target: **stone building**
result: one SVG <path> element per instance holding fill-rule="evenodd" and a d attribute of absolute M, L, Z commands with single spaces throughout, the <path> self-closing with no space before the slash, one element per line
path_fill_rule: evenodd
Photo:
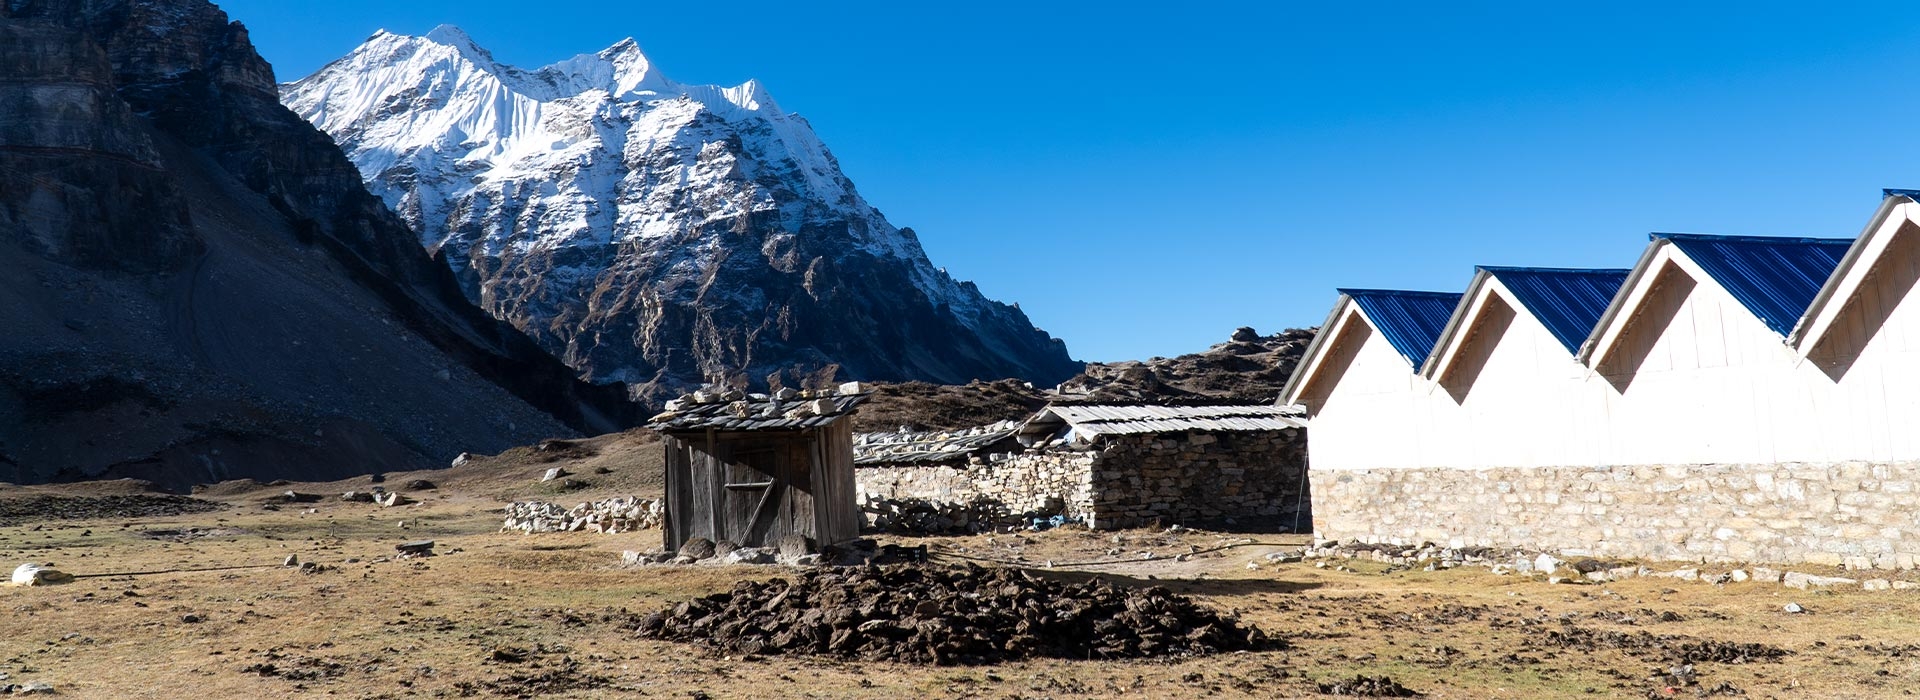
<path fill-rule="evenodd" d="M 859 489 L 869 497 L 953 503 L 990 502 L 1017 516 L 1060 515 L 1098 529 L 1177 524 L 1302 531 L 1311 519 L 1305 477 L 1306 425 L 1289 411 L 1273 406 L 1209 406 L 1187 407 L 1107 405 L 1050 406 L 1018 426 L 1008 451 L 969 456 L 963 460 L 889 459 L 884 437 L 864 437 L 855 444 Z"/>

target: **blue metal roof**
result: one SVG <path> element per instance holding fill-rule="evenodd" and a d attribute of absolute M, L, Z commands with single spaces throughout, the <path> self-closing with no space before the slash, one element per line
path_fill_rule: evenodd
<path fill-rule="evenodd" d="M 1771 329 L 1784 336 L 1790 332 L 1852 245 L 1853 239 L 1787 238 L 1654 233 L 1650 238 L 1669 240 L 1701 267 Z"/>
<path fill-rule="evenodd" d="M 1391 345 L 1416 368 L 1420 366 L 1441 335 L 1462 295 L 1457 293 L 1362 289 L 1338 289 L 1339 293 L 1353 299 Z"/>
<path fill-rule="evenodd" d="M 1893 188 L 1883 188 L 1883 197 L 1901 196 L 1920 201 L 1920 190 L 1913 189 Z"/>
<path fill-rule="evenodd" d="M 1571 353 L 1576 352 L 1603 315 L 1631 271 L 1626 269 L 1575 269 L 1479 266 L 1499 280 Z"/>

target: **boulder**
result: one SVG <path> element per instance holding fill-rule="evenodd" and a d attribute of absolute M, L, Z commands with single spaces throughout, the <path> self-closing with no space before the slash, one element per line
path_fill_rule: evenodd
<path fill-rule="evenodd" d="M 67 583 L 73 580 L 73 576 L 52 568 L 48 565 L 33 563 L 21 564 L 14 570 L 11 580 L 12 584 L 29 586 Z"/>

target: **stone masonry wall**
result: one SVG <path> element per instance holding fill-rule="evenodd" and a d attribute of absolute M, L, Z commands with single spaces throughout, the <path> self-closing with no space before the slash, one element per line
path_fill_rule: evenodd
<path fill-rule="evenodd" d="M 1211 525 L 1277 527 L 1289 531 L 1304 531 L 1312 516 L 1305 494 L 1306 432 L 1302 430 L 1266 431 L 1182 433 L 1107 437 L 1093 472 L 1094 491 L 1092 528 L 1107 529 L 1173 523 Z"/>
<path fill-rule="evenodd" d="M 995 456 L 990 462 L 960 468 L 937 466 L 861 467 L 856 472 L 860 494 L 895 499 L 920 499 L 943 503 L 965 503 L 980 497 L 998 501 L 1013 513 L 1058 512 L 1100 529 L 1176 524 L 1258 526 L 1303 531 L 1312 519 L 1304 491 L 1306 436 L 1303 430 L 1107 436 L 1096 451 L 1055 450 Z"/>
<path fill-rule="evenodd" d="M 1428 542 L 1449 546 L 1517 546 L 1572 555 L 1712 562 L 1802 563 L 1888 569 L 1913 569 L 1920 552 L 1920 463 L 1846 463 L 1828 464 L 1639 466 L 1602 468 L 1390 469 L 1315 472 L 1313 481 L 1314 531 L 1318 537 L 1411 545 Z"/>
<path fill-rule="evenodd" d="M 856 469 L 857 489 L 863 500 L 869 495 L 890 499 L 916 499 L 944 503 L 965 503 L 982 498 L 1000 503 L 1012 514 L 1055 512 L 1077 519 L 1088 516 L 1092 507 L 1091 482 L 1092 466 L 1097 456 L 1095 452 L 1055 451 L 1001 455 L 983 464 L 974 464 L 963 469 L 944 466 L 863 467 Z"/>

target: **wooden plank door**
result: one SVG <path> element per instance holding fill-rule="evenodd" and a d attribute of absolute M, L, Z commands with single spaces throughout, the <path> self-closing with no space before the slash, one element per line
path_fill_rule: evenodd
<path fill-rule="evenodd" d="M 741 546 L 759 547 L 769 544 L 768 533 L 773 530 L 790 484 L 785 464 L 788 460 L 783 444 L 772 442 L 745 443 L 734 446 L 726 460 L 722 525 L 724 538 Z"/>

